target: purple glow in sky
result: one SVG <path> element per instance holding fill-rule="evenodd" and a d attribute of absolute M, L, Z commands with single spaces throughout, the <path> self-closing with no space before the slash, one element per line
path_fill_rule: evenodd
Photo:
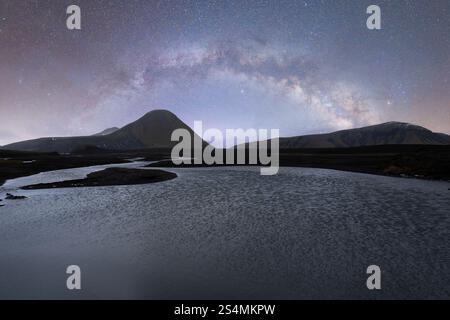
<path fill-rule="evenodd" d="M 366 29 L 366 9 L 372 1 L 359 0 L 313 1 L 166 1 L 85 0 L 73 1 L 28 0 L 24 1 L 0 0 L 0 145 L 43 136 L 89 135 L 112 126 L 121 127 L 153 109 L 168 108 L 191 126 L 195 120 L 202 120 L 205 127 L 226 128 L 279 128 L 282 136 L 324 132 L 390 121 L 412 122 L 436 131 L 449 133 L 450 119 L 449 109 L 450 99 L 449 4 L 447 0 L 424 1 L 376 1 L 382 11 L 382 30 Z M 67 30 L 66 25 L 66 7 L 74 3 L 80 6 L 82 15 L 82 30 Z"/>

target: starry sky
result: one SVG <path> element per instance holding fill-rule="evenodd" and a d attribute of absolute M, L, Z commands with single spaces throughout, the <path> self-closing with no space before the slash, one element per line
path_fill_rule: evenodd
<path fill-rule="evenodd" d="M 282 136 L 325 132 L 391 121 L 403 121 L 422 125 L 434 131 L 450 133 L 450 26 L 449 0 L 394 1 L 366 0 L 253 0 L 165 1 L 137 0 L 0 0 L 0 145 L 26 139 L 49 136 L 88 135 L 113 126 L 121 127 L 154 109 L 170 109 L 191 127 L 194 120 L 202 120 L 204 128 L 278 128 Z M 66 8 L 73 3 L 81 7 L 82 30 L 67 30 L 66 25 Z M 381 30 L 368 30 L 366 26 L 366 7 L 375 3 L 381 7 Z"/>

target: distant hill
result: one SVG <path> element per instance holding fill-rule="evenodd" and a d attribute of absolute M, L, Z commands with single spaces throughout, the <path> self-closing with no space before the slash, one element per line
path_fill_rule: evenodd
<path fill-rule="evenodd" d="M 397 122 L 389 122 L 381 124 L 353 129 L 343 130 L 325 134 L 320 134 L 290 137 L 280 138 L 280 149 L 301 148 L 341 148 L 380 145 L 400 145 L 404 144 L 427 145 L 446 145 L 450 144 L 450 136 L 442 133 L 435 133 L 425 128 L 407 123 Z"/>
<path fill-rule="evenodd" d="M 71 152 L 84 153 L 94 151 L 98 152 L 107 150 L 156 149 L 171 149 L 177 142 L 171 142 L 171 134 L 175 129 L 182 128 L 187 130 L 194 136 L 193 130 L 171 112 L 166 110 L 153 110 L 142 117 L 120 129 L 111 128 L 92 136 L 43 138 L 19 142 L 3 146 L 1 149 L 46 152 L 73 153 Z M 450 145 L 450 136 L 442 133 L 435 133 L 425 128 L 415 125 L 399 122 L 390 122 L 381 124 L 359 128 L 345 130 L 324 134 L 320 134 L 280 138 L 280 149 L 317 148 L 342 148 L 381 145 Z"/>
<path fill-rule="evenodd" d="M 102 131 L 98 133 L 91 135 L 94 136 L 103 136 L 108 135 L 117 131 L 120 130 L 120 129 L 116 127 L 111 127 L 113 128 L 109 128 Z"/>
<path fill-rule="evenodd" d="M 171 142 L 171 135 L 174 130 L 180 128 L 186 129 L 194 136 L 193 130 L 171 112 L 166 110 L 154 110 L 144 115 L 144 116 L 120 129 L 108 134 L 99 134 L 91 136 L 67 137 L 52 137 L 29 140 L 10 144 L 2 147 L 3 149 L 14 150 L 32 151 L 69 153 L 75 150 L 83 150 L 87 148 L 94 148 L 110 150 L 124 150 L 148 148 L 171 148 L 179 142 Z"/>

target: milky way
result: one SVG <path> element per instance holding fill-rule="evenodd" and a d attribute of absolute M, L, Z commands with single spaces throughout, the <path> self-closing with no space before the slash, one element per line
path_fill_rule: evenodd
<path fill-rule="evenodd" d="M 19 140 L 48 136 L 87 135 L 114 126 L 123 126 L 153 109 L 162 108 L 171 110 L 189 125 L 195 120 L 204 120 L 204 127 L 227 128 L 279 128 L 282 136 L 323 132 L 391 121 L 413 122 L 435 131 L 449 133 L 450 129 L 450 75 L 449 1 L 378 1 L 374 0 L 310 1 L 118 1 L 83 0 L 59 1 L 44 0 L 32 1 L 0 0 L 0 145 Z M 75 3 L 81 8 L 82 30 L 67 30 L 66 25 L 66 7 Z M 375 3 L 381 7 L 381 30 L 368 30 L 366 26 L 366 7 Z"/>

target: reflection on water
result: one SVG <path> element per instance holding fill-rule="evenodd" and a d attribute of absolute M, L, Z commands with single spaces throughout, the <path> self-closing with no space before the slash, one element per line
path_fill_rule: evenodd
<path fill-rule="evenodd" d="M 23 191 L 13 191 L 30 197 L 20 201 L 7 201 L 5 207 L 0 208 L 0 298 L 265 298 L 269 299 L 334 298 L 450 298 L 450 193 L 448 183 L 386 177 L 319 169 L 295 168 L 282 168 L 276 176 L 260 176 L 258 168 L 242 168 L 170 169 L 180 175 L 176 180 L 146 185 Z M 0 190 L 1 194 L 27 184 L 80 178 L 104 165 L 93 168 L 62 170 L 9 181 Z M 72 264 L 80 265 L 82 272 L 82 291 L 67 291 L 65 268 Z M 372 264 L 380 265 L 382 272 L 382 291 L 369 291 L 366 287 L 366 267 Z"/>

